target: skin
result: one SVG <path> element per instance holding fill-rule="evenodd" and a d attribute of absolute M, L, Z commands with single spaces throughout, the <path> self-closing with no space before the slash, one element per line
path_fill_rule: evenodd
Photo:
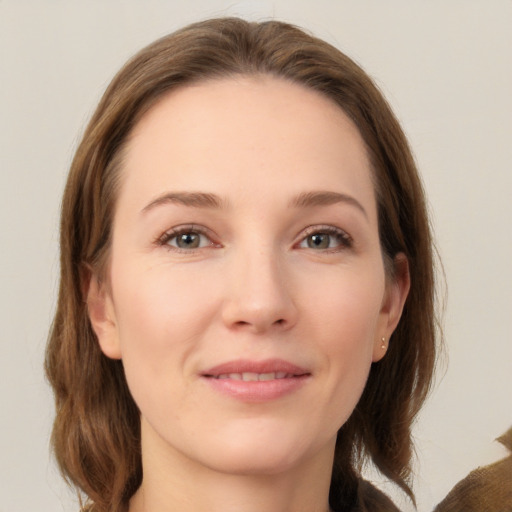
<path fill-rule="evenodd" d="M 141 119 L 129 140 L 115 215 L 108 277 L 102 280 L 93 274 L 89 291 L 89 315 L 103 351 L 108 357 L 122 359 L 131 392 L 141 412 L 144 482 L 130 503 L 130 511 L 279 512 L 326 511 L 336 432 L 351 414 L 363 390 L 372 363 L 384 357 L 381 338 L 388 340 L 399 319 L 409 286 L 406 262 L 398 256 L 396 278 L 386 278 L 378 234 L 376 201 L 370 164 L 359 132 L 342 110 L 318 93 L 276 78 L 262 76 L 217 80 L 186 87 L 168 94 Z M 240 358 L 258 360 L 281 358 L 308 370 L 304 385 L 273 400 L 247 401 L 217 392 L 202 375 L 207 368 Z M 206 193 L 220 198 L 216 206 L 162 199 L 163 194 Z M 172 229 L 181 226 L 184 243 L 179 243 Z"/>

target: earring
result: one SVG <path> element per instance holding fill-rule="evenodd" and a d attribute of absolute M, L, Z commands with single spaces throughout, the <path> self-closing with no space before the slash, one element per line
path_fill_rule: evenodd
<path fill-rule="evenodd" d="M 381 349 L 384 349 L 382 350 L 386 349 L 385 340 L 386 342 L 385 337 L 382 337 L 381 340 L 382 344 L 381 345 Z"/>

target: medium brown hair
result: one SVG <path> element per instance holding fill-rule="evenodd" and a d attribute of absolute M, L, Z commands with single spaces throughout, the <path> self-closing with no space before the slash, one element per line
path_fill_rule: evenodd
<path fill-rule="evenodd" d="M 338 433 L 330 496 L 333 508 L 352 501 L 357 493 L 359 474 L 363 462 L 370 459 L 382 473 L 402 488 L 414 500 L 411 485 L 411 425 L 425 399 L 432 380 L 435 357 L 434 277 L 432 243 L 423 190 L 406 137 L 386 101 L 366 73 L 339 50 L 291 25 L 275 21 L 255 23 L 227 17 L 193 24 L 149 45 L 127 63 L 109 85 L 86 130 L 72 163 L 62 203 L 61 232 L 61 272 L 58 304 L 47 347 L 46 371 L 56 397 L 56 413 L 52 441 L 56 457 L 64 476 L 86 494 L 97 512 L 119 512 L 127 509 L 128 502 L 142 481 L 139 413 L 126 384 L 122 363 L 103 356 L 89 320 L 84 297 L 88 268 L 100 273 L 108 260 L 113 217 L 124 145 L 141 116 L 167 92 L 198 81 L 229 76 L 264 74 L 288 80 L 319 92 L 340 106 L 359 129 L 371 158 L 378 206 L 380 240 L 388 271 L 392 273 L 392 259 L 401 251 L 408 259 L 412 286 L 400 322 L 391 339 L 386 357 L 372 366 L 364 392 L 353 414 Z"/>

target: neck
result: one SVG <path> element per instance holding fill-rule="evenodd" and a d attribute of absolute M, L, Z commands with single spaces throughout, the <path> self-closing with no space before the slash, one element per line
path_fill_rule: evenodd
<path fill-rule="evenodd" d="M 143 456 L 143 483 L 130 502 L 130 512 L 217 512 L 329 512 L 328 498 L 332 466 L 334 443 L 313 457 L 284 470 L 270 474 L 261 471 L 243 474 L 232 474 L 199 464 L 176 451 L 169 453 L 169 447 L 158 446 L 161 441 L 153 439 L 145 441 L 143 436 L 142 452 Z"/>

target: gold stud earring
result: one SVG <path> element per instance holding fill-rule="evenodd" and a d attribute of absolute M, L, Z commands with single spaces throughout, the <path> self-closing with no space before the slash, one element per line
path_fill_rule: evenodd
<path fill-rule="evenodd" d="M 385 337 L 382 337 L 381 340 L 382 344 L 381 345 L 381 349 L 386 349 L 385 340 L 386 342 Z"/>

